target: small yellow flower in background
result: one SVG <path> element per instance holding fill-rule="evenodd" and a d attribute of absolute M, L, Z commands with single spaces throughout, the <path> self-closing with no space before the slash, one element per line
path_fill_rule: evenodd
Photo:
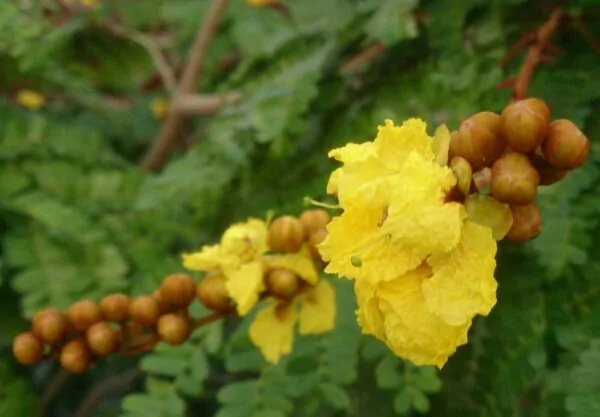
<path fill-rule="evenodd" d="M 151 108 L 152 112 L 156 119 L 161 120 L 168 114 L 170 106 L 170 101 L 163 99 L 154 99 L 151 103 Z"/>
<path fill-rule="evenodd" d="M 100 0 L 63 0 L 63 3 L 67 5 L 80 5 L 87 8 L 93 8 L 91 9 L 97 8 L 100 4 Z"/>
<path fill-rule="evenodd" d="M 327 225 L 328 235 L 318 247 L 323 259 L 329 262 L 326 271 L 353 280 L 358 304 L 357 319 L 364 332 L 380 339 L 397 355 L 420 365 L 434 365 L 442 367 L 459 346 L 467 343 L 467 334 L 474 315 L 487 315 L 495 304 L 497 283 L 494 278 L 496 246 L 491 229 L 469 219 L 464 205 L 447 198 L 457 181 L 453 172 L 447 165 L 450 134 L 444 126 L 438 128 L 433 138 L 426 133 L 426 123 L 418 119 L 410 119 L 399 126 L 388 120 L 381 126 L 374 141 L 361 144 L 350 144 L 331 151 L 329 155 L 344 164 L 332 173 L 327 189 L 329 193 L 336 195 L 343 212 Z"/>
<path fill-rule="evenodd" d="M 39 109 L 44 105 L 45 99 L 42 94 L 35 91 L 29 90 L 22 90 L 18 92 L 16 98 L 17 102 L 22 106 L 30 110 L 35 111 Z"/>
<path fill-rule="evenodd" d="M 247 0 L 248 3 L 253 6 L 258 7 L 264 7 L 272 5 L 277 3 L 277 0 Z"/>
<path fill-rule="evenodd" d="M 226 278 L 226 287 L 232 299 L 236 302 L 239 315 L 246 315 L 258 301 L 260 292 L 264 290 L 263 276 L 262 255 L 268 251 L 267 240 L 267 224 L 261 220 L 250 218 L 247 222 L 234 224 L 227 229 L 223 235 L 219 245 L 204 246 L 200 252 L 183 255 L 184 267 L 191 270 L 208 271 L 218 267 Z"/>

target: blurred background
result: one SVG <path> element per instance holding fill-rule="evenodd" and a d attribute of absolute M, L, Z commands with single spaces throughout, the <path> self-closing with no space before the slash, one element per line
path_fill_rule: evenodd
<path fill-rule="evenodd" d="M 598 245 L 600 103 L 600 2 L 594 1 L 491 0 L 0 0 L 0 416 L 119 417 L 454 416 L 600 416 L 600 259 Z M 166 274 L 182 271 L 180 254 L 217 240 L 228 224 L 252 216 L 265 218 L 268 212 L 295 214 L 302 212 L 304 195 L 325 201 L 325 184 L 335 164 L 327 158 L 327 150 L 344 143 L 372 140 L 382 121 L 420 117 L 429 124 L 430 135 L 441 122 L 456 130 L 459 122 L 482 110 L 500 112 L 512 97 L 509 80 L 521 70 L 529 44 L 557 6 L 566 13 L 531 81 L 530 95 L 547 101 L 555 118 L 571 118 L 593 142 L 589 164 L 538 196 L 545 222 L 541 237 L 522 246 L 501 245 L 498 270 L 499 302 L 489 317 L 475 322 L 468 346 L 462 347 L 441 372 L 431 368 L 415 368 L 394 357 L 378 342 L 361 334 L 355 322 L 353 294 L 346 282 L 337 282 L 338 321 L 332 334 L 297 339 L 293 354 L 276 366 L 268 366 L 247 339 L 248 320 L 219 322 L 198 330 L 187 344 L 177 348 L 161 346 L 142 356 L 104 360 L 82 376 L 66 376 L 53 361 L 28 368 L 17 365 L 11 354 L 11 338 L 27 329 L 34 312 L 51 305 L 64 309 L 75 301 L 119 291 L 134 295 L 153 292 Z"/>

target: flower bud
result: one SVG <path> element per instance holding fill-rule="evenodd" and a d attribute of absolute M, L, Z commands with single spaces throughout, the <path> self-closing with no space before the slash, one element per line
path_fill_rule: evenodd
<path fill-rule="evenodd" d="M 33 365 L 37 363 L 42 359 L 43 349 L 43 345 L 41 341 L 36 338 L 32 332 L 26 332 L 20 334 L 14 338 L 12 349 L 15 358 L 21 365 Z"/>
<path fill-rule="evenodd" d="M 222 313 L 226 313 L 230 311 L 232 307 L 231 303 L 231 299 L 225 284 L 225 278 L 221 275 L 216 275 L 207 275 L 196 287 L 196 295 L 205 307 L 215 312 Z"/>
<path fill-rule="evenodd" d="M 117 330 L 113 328 L 106 322 L 101 322 L 95 324 L 86 330 L 86 336 L 87 344 L 94 353 L 100 356 L 107 356 L 116 351 L 119 343 L 119 334 Z"/>
<path fill-rule="evenodd" d="M 36 314 L 33 321 L 33 332 L 37 339 L 38 339 L 44 343 L 50 345 L 56 344 L 64 338 L 68 329 L 68 319 L 57 309 L 52 308 L 39 312 L 42 314 Z"/>
<path fill-rule="evenodd" d="M 473 169 L 478 170 L 484 167 L 492 165 L 502 154 L 505 148 L 501 130 L 501 119 L 499 115 L 491 112 L 480 112 L 461 123 L 458 133 L 452 133 L 450 145 L 450 158 L 458 156 L 465 158 L 471 165 Z"/>
<path fill-rule="evenodd" d="M 144 326 L 152 326 L 156 323 L 160 315 L 160 308 L 158 302 L 151 296 L 139 296 L 132 300 L 129 307 L 129 315 L 132 320 Z"/>
<path fill-rule="evenodd" d="M 186 274 L 173 274 L 166 277 L 163 281 L 160 288 L 160 299 L 168 304 L 179 306 L 186 306 L 190 304 L 194 298 L 196 285 L 192 277 Z"/>
<path fill-rule="evenodd" d="M 303 225 L 299 220 L 291 216 L 283 216 L 274 220 L 269 228 L 268 243 L 271 250 L 276 252 L 295 253 L 299 251 L 305 239 L 305 234 Z"/>
<path fill-rule="evenodd" d="M 266 277 L 266 286 L 269 292 L 270 292 L 276 297 L 283 300 L 291 300 L 297 293 L 300 287 L 300 278 L 294 273 L 285 269 L 274 269 L 269 271 Z"/>
<path fill-rule="evenodd" d="M 62 367 L 67 371 L 74 374 L 80 374 L 84 372 L 89 368 L 91 361 L 91 354 L 83 339 L 76 339 L 67 343 L 62 349 L 60 355 L 60 362 Z"/>
<path fill-rule="evenodd" d="M 157 324 L 157 331 L 162 341 L 175 346 L 180 345 L 188 338 L 190 331 L 189 321 L 180 315 L 176 314 L 168 314 L 161 316 Z"/>
<path fill-rule="evenodd" d="M 541 100 L 534 98 L 530 98 L 512 103 L 505 108 L 501 115 L 502 125 L 503 131 L 507 146 L 516 152 L 527 153 L 533 152 L 542 142 L 545 138 L 548 131 L 550 111 L 546 104 Z"/>
<path fill-rule="evenodd" d="M 527 156 L 517 153 L 512 152 L 504 155 L 498 160 L 494 164 L 492 168 L 491 191 L 492 195 L 498 200 L 505 203 L 518 205 L 527 204 L 533 201 L 537 194 L 537 187 L 540 181 L 539 174 L 532 164 Z"/>
<path fill-rule="evenodd" d="M 470 194 L 465 201 L 465 206 L 469 219 L 478 224 L 488 227 L 492 230 L 492 235 L 494 239 L 498 241 L 504 238 L 511 227 L 513 222 L 512 214 L 508 205 L 504 204 L 489 196 L 478 194 Z"/>
<path fill-rule="evenodd" d="M 308 238 L 322 229 L 331 221 L 331 217 L 328 212 L 322 209 L 310 209 L 305 211 L 300 215 L 299 220 L 304 228 L 305 233 L 305 237 Z"/>
<path fill-rule="evenodd" d="M 473 174 L 472 178 L 473 180 L 473 184 L 478 192 L 488 192 L 491 187 L 491 169 L 487 167 Z"/>
<path fill-rule="evenodd" d="M 111 294 L 105 297 L 100 301 L 99 306 L 105 318 L 110 321 L 117 322 L 122 322 L 128 319 L 129 315 L 129 307 L 130 299 L 127 295 L 120 293 L 114 293 L 116 294 Z"/>
<path fill-rule="evenodd" d="M 510 241 L 514 243 L 522 243 L 532 239 L 539 235 L 541 230 L 542 216 L 538 207 L 533 204 L 517 206 L 510 207 L 513 214 L 513 224 L 506 237 Z"/>
<path fill-rule="evenodd" d="M 457 185 L 460 192 L 465 196 L 469 194 L 472 178 L 472 170 L 471 166 L 467 160 L 461 157 L 454 157 L 450 162 L 450 166 L 453 172 L 457 179 Z"/>
<path fill-rule="evenodd" d="M 535 151 L 535 152 L 530 155 L 530 159 L 534 167 L 538 172 L 540 176 L 540 185 L 545 186 L 551 185 L 563 179 L 567 175 L 568 171 L 564 170 L 557 169 L 549 165 L 544 157 L 540 146 Z"/>
<path fill-rule="evenodd" d="M 91 300 L 81 300 L 71 305 L 68 310 L 67 315 L 69 321 L 75 330 L 79 330 L 80 331 L 85 330 L 92 325 L 101 321 L 102 319 L 102 312 L 98 304 Z"/>
<path fill-rule="evenodd" d="M 589 155 L 590 147 L 587 137 L 579 130 L 575 124 L 566 119 L 560 119 L 551 123 L 549 129 L 547 137 L 542 148 L 544 156 L 548 163 L 555 168 L 565 170 L 571 170 L 577 168 L 585 163 Z"/>

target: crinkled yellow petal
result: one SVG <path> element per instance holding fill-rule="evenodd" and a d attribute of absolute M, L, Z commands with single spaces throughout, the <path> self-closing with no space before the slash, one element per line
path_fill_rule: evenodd
<path fill-rule="evenodd" d="M 450 252 L 433 254 L 428 260 L 428 264 L 433 270 L 433 276 L 422 284 L 422 289 L 427 309 L 450 325 L 461 325 L 469 322 L 476 314 L 487 315 L 496 303 L 496 295 L 497 283 L 494 278 L 496 247 L 496 242 L 493 238 L 490 229 L 467 220 L 463 229 L 460 244 Z"/>
<path fill-rule="evenodd" d="M 335 322 L 336 310 L 335 293 L 332 285 L 327 280 L 321 280 L 318 284 L 307 291 L 301 299 L 301 303 L 299 319 L 299 334 L 317 334 L 326 332 L 333 329 Z"/>
<path fill-rule="evenodd" d="M 395 126 L 394 122 L 390 120 L 385 120 L 384 125 L 378 128 L 378 134 L 374 142 L 377 149 L 378 158 L 383 165 L 394 171 L 399 171 L 403 166 L 406 158 L 413 153 L 417 153 L 429 161 L 433 161 L 435 157 L 432 147 L 432 138 L 427 134 L 425 122 L 419 119 L 412 118 L 407 120 L 400 126 Z"/>
<path fill-rule="evenodd" d="M 441 368 L 458 347 L 466 343 L 468 330 L 471 324 L 470 320 L 462 325 L 454 326 L 450 325 L 439 317 L 431 313 L 426 307 L 421 288 L 422 282 L 432 272 L 427 268 L 420 268 L 390 282 L 383 282 L 378 285 L 376 294 L 379 300 L 379 305 L 384 321 L 384 330 L 387 344 L 396 355 L 409 360 L 416 365 L 434 365 Z"/>
<path fill-rule="evenodd" d="M 226 287 L 232 299 L 236 302 L 238 314 L 242 316 L 247 314 L 257 302 L 260 294 L 265 288 L 263 280 L 263 270 L 261 261 L 255 261 L 241 265 L 239 268 L 224 269 L 223 271 L 226 278 Z"/>
<path fill-rule="evenodd" d="M 359 326 L 364 334 L 370 334 L 385 342 L 386 340 L 384 325 L 384 319 L 381 311 L 379 307 L 379 301 L 375 295 L 376 291 L 377 285 L 365 280 L 356 280 L 354 289 L 358 306 L 359 307 L 356 313 Z"/>
<path fill-rule="evenodd" d="M 372 141 L 359 144 L 349 143 L 342 147 L 331 150 L 328 154 L 329 157 L 344 163 L 354 163 L 363 161 L 371 157 L 377 157 L 377 151 Z"/>
<path fill-rule="evenodd" d="M 279 268 L 286 269 L 293 272 L 309 284 L 316 284 L 319 278 L 316 268 L 314 263 L 307 253 L 298 253 L 294 254 L 289 254 L 268 256 L 262 257 L 266 268 Z"/>
<path fill-rule="evenodd" d="M 253 344 L 259 348 L 267 361 L 274 364 L 278 362 L 282 356 L 291 352 L 294 334 L 294 325 L 297 318 L 296 312 L 291 305 L 287 305 L 272 303 L 258 312 L 249 329 L 249 337 Z"/>
<path fill-rule="evenodd" d="M 191 270 L 206 271 L 218 267 L 224 267 L 228 268 L 237 266 L 238 262 L 237 256 L 224 253 L 219 245 L 214 245 L 210 246 L 204 246 L 200 252 L 191 253 L 182 255 L 184 267 Z"/>
<path fill-rule="evenodd" d="M 341 173 L 337 181 L 337 195 L 339 204 L 343 207 L 359 199 L 365 204 L 370 204 L 370 198 L 374 195 L 372 190 L 376 182 L 384 180 L 394 172 L 387 168 L 376 158 L 369 158 L 368 160 L 353 164 L 348 164 L 341 168 Z"/>
<path fill-rule="evenodd" d="M 235 255 L 239 257 L 241 262 L 247 262 L 256 259 L 268 250 L 267 238 L 268 234 L 267 224 L 263 221 L 258 219 L 249 219 L 247 222 L 234 224 L 225 231 L 221 239 L 221 246 L 224 253 Z"/>
<path fill-rule="evenodd" d="M 327 184 L 326 190 L 327 194 L 332 194 L 330 195 L 336 194 L 338 193 L 340 178 L 343 174 L 343 169 L 341 168 L 337 168 L 331 174 Z"/>

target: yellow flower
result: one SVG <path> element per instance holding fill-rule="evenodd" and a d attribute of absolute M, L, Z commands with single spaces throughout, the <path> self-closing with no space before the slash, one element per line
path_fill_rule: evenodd
<path fill-rule="evenodd" d="M 40 109 L 43 105 L 45 101 L 44 96 L 40 93 L 30 90 L 22 90 L 18 92 L 16 99 L 19 104 L 24 107 L 30 110 L 34 111 Z"/>
<path fill-rule="evenodd" d="M 264 7 L 272 5 L 277 3 L 277 0 L 247 0 L 248 3 L 253 6 L 258 7 Z"/>
<path fill-rule="evenodd" d="M 433 141 L 427 134 L 425 125 L 421 120 L 411 119 L 398 128 L 389 120 L 381 127 L 376 140 L 360 145 L 353 144 L 331 151 L 330 155 L 344 163 L 343 167 L 334 171 L 328 187 L 330 191 L 335 192 L 344 211 L 327 226 L 328 236 L 318 247 L 324 260 L 330 262 L 324 271 L 344 276 L 351 279 L 360 278 L 378 281 L 390 280 L 415 268 L 431 253 L 439 251 L 448 251 L 459 242 L 462 223 L 467 213 L 461 204 L 445 202 L 446 195 L 457 182 L 450 168 L 437 164 L 432 145 Z"/>
<path fill-rule="evenodd" d="M 380 127 L 375 141 L 358 145 L 352 144 L 331 151 L 329 155 L 343 163 L 330 177 L 328 192 L 336 194 L 343 212 L 327 226 L 328 236 L 318 247 L 324 260 L 329 262 L 325 270 L 353 280 L 358 304 L 357 319 L 364 332 L 373 335 L 386 343 L 394 353 L 419 365 L 435 365 L 442 367 L 459 346 L 466 343 L 468 330 L 475 315 L 487 315 L 495 304 L 497 283 L 494 278 L 496 244 L 490 228 L 477 224 L 467 217 L 467 211 L 462 203 L 449 201 L 448 196 L 457 181 L 448 165 L 449 130 L 443 126 L 437 129 L 433 138 L 427 135 L 425 122 L 415 119 L 410 119 L 398 127 L 388 120 Z"/>
<path fill-rule="evenodd" d="M 496 301 L 495 292 L 497 284 L 493 277 L 495 261 L 496 244 L 491 235 L 491 230 L 467 220 L 464 227 L 461 242 L 453 250 L 422 266 L 392 280 L 373 285 L 368 281 L 358 279 L 355 283 L 355 290 L 359 307 L 357 314 L 359 323 L 364 333 L 371 334 L 385 342 L 396 355 L 407 359 L 418 365 L 435 365 L 441 368 L 455 351 L 457 347 L 467 342 L 467 334 L 474 314 L 487 315 Z"/>
<path fill-rule="evenodd" d="M 262 220 L 250 219 L 246 222 L 234 224 L 225 231 L 219 245 L 204 246 L 200 252 L 183 255 L 184 267 L 191 270 L 207 271 L 218 267 L 226 279 L 226 287 L 232 299 L 236 302 L 239 315 L 246 315 L 257 302 L 260 294 L 265 288 L 263 281 L 263 270 L 262 255 L 268 251 L 267 239 L 268 231 L 266 224 Z"/>
<path fill-rule="evenodd" d="M 170 106 L 170 101 L 163 99 L 154 99 L 151 103 L 150 107 L 151 107 L 152 112 L 156 119 L 161 120 L 166 116 L 169 110 Z"/>
<path fill-rule="evenodd" d="M 332 285 L 324 279 L 314 286 L 311 286 L 306 290 L 295 297 L 291 303 L 283 302 L 272 299 L 268 301 L 269 304 L 258 313 L 250 326 L 249 333 L 252 343 L 259 348 L 267 361 L 271 363 L 277 363 L 281 357 L 291 352 L 294 338 L 294 324 L 299 323 L 299 333 L 303 335 L 324 333 L 333 329 L 335 320 L 335 295 Z"/>

